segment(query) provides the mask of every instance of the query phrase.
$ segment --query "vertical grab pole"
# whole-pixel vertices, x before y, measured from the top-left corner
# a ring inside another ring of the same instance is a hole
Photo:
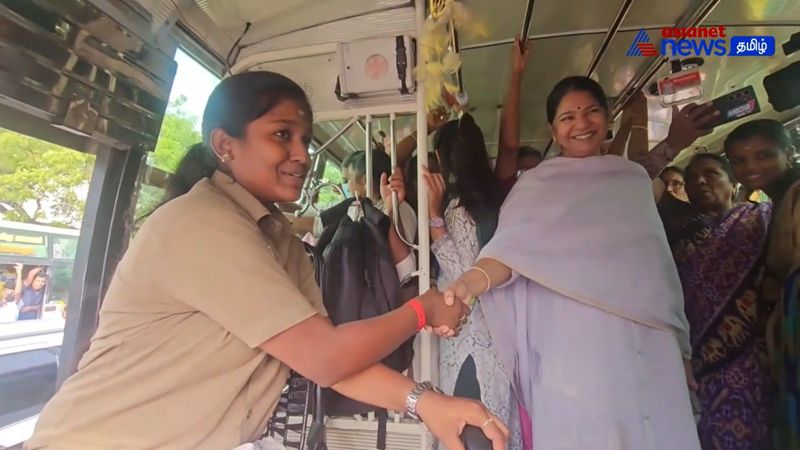
[[[372,116],[367,113],[365,120],[365,134],[366,170],[366,188],[367,190],[366,197],[374,201],[373,194],[374,190],[372,175],[373,162],[372,147]]]
[[[422,168],[428,166],[428,140],[427,119],[424,94],[425,90],[422,82],[417,78],[417,104],[416,119],[417,141],[418,232],[419,243],[418,266],[420,295],[425,292],[431,287],[430,266],[430,237],[428,199],[428,189],[422,173]],[[434,347],[434,339],[431,333],[423,330],[418,337],[419,372],[416,376],[418,380],[429,380],[438,384],[438,368],[438,357]],[[415,0],[416,26],[416,35],[418,43],[423,31],[426,17],[426,0]],[[421,426],[420,450],[432,449],[436,440]],[[417,45],[416,60],[417,65],[423,64],[421,45]]]
[[[422,168],[428,166],[428,140],[427,119],[424,94],[425,91],[421,81],[417,80],[417,110],[416,114],[418,178],[417,182],[418,190],[419,277],[420,294],[431,288],[430,269],[430,235],[427,186],[422,174]],[[434,382],[439,382],[433,369],[438,360],[433,348],[434,341],[430,332],[422,331],[419,338],[420,348],[420,371],[419,375],[422,380],[430,380]],[[415,0],[415,6],[417,38],[421,36],[424,27],[426,15],[426,0]],[[421,46],[417,45],[416,65],[423,64]]]
[[[395,127],[396,113],[392,112],[389,117],[390,150],[391,166],[392,173],[389,175],[393,175],[397,165],[397,157]],[[392,191],[391,199],[392,203],[392,219],[399,236],[404,237],[405,233],[401,233],[401,226],[406,226],[400,223],[399,216],[399,204],[397,192]]]

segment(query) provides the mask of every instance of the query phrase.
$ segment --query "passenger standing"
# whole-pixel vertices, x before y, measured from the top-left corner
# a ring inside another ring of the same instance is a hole
[[[769,370],[764,326],[772,306],[764,301],[761,289],[764,273],[763,251],[772,211],[771,203],[734,205],[735,179],[729,162],[722,155],[700,154],[694,157],[686,169],[686,190],[691,204],[683,204],[694,212],[684,223],[667,229],[684,292],[686,313],[690,326],[694,375],[697,381],[697,394],[701,409],[698,427],[702,448],[708,450],[761,450],[770,448],[769,441],[770,412],[774,390]]]
[[[610,119],[607,98],[599,84],[587,77],[569,77],[558,82],[547,98],[547,117],[553,138],[562,149],[563,157],[550,159],[522,176],[501,208],[497,230],[473,266],[452,283],[444,298],[469,303],[478,296],[501,366],[512,375],[512,387],[528,413],[536,449],[568,449],[627,448],[639,450],[695,450],[700,448],[689,395],[691,349],[680,281],[650,190],[650,178],[641,166],[614,155],[601,156]],[[437,329],[440,334],[450,335],[449,330]]]
[[[15,294],[19,310],[18,320],[33,320],[39,318],[43,307],[46,288],[47,276],[43,271],[42,267],[33,268],[23,280],[22,275],[22,265],[17,265],[17,276],[15,288]]]
[[[795,276],[800,266],[800,242],[797,238],[800,234],[800,170],[793,159],[796,150],[792,143],[790,134],[779,122],[769,119],[761,119],[744,123],[733,130],[725,140],[724,148],[738,180],[750,191],[761,190],[767,194],[774,204],[774,214],[770,230],[766,251],[767,276],[764,282],[764,298],[775,305],[769,324],[767,335],[773,372],[779,386],[777,408],[774,412],[774,448],[779,449],[800,449],[800,351],[800,307],[796,293],[786,288],[797,289],[797,283],[789,284],[790,277]]]
[[[431,244],[431,251],[438,265],[439,273],[436,283],[443,290],[475,262],[481,249],[492,237],[496,228],[498,211],[502,200],[500,187],[492,172],[485,146],[483,134],[471,115],[465,114],[461,119],[448,122],[439,129],[434,138],[434,146],[441,173],[422,172],[428,189]],[[458,337],[440,341],[439,356],[439,371],[441,386],[446,393],[480,400],[495,414],[506,422],[511,430],[509,445],[512,450],[522,449],[518,410],[510,389],[510,378],[499,365],[479,301],[473,309],[469,320]]]

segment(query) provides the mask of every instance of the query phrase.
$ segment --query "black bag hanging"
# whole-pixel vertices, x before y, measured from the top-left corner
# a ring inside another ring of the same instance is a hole
[[[387,237],[391,224],[389,218],[367,199],[359,201],[363,218],[353,221],[347,213],[355,200],[349,199],[326,211],[322,216],[324,230],[314,251],[324,303],[331,321],[336,325],[380,316],[402,306],[404,302],[395,265],[392,259]],[[386,449],[386,424],[388,417],[387,411],[345,397],[330,389],[322,389],[322,410],[326,416],[367,414],[374,411],[379,419],[378,449]],[[402,373],[410,367],[413,359],[413,338],[412,337],[380,362],[392,369]]]

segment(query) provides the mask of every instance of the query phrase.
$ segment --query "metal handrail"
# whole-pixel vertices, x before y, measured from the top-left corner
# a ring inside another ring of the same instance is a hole
[[[392,191],[391,195],[392,209],[392,220],[394,224],[395,230],[398,236],[403,243],[413,249],[418,249],[417,245],[406,240],[405,233],[401,232],[399,216],[399,200],[397,192]],[[397,167],[397,156],[396,141],[395,126],[396,114],[392,112],[390,115],[389,125],[390,143],[390,154],[392,170],[393,172]]]

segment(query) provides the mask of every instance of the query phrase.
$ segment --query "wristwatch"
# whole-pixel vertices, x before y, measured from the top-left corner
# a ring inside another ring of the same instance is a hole
[[[420,420],[417,410],[417,405],[419,400],[424,393],[430,391],[436,392],[441,394],[442,392],[439,388],[435,387],[430,381],[426,381],[417,383],[407,396],[406,399],[406,409],[405,413],[411,418],[418,421]]]
[[[429,226],[436,229],[441,228],[445,228],[446,224],[443,218],[439,217],[432,217],[429,222]]]

